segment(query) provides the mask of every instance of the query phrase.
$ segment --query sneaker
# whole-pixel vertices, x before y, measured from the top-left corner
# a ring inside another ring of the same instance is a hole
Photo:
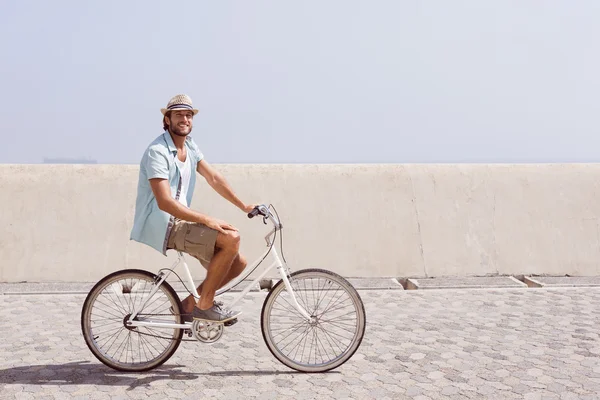
[[[181,315],[184,323],[187,322],[193,322],[193,319],[192,314],[188,314],[186,313]],[[224,326],[231,326],[238,322],[237,318],[224,322]],[[221,301],[214,301],[214,305],[221,307],[225,304]],[[175,315],[175,313],[172,306],[171,308],[170,306],[169,310],[171,314]],[[242,313],[237,311],[232,311],[233,314],[238,315]]]
[[[231,326],[238,322],[238,319],[236,318],[233,319],[228,321],[227,320],[224,324],[224,326]],[[214,299],[213,304],[222,308],[224,305],[225,304],[221,301],[217,301],[215,300]],[[240,311],[232,310],[231,312],[236,315],[238,315],[242,313]]]
[[[227,310],[221,307],[221,305],[215,302],[212,307],[206,310],[202,310],[197,307],[194,308],[192,315],[194,319],[197,319],[212,322],[223,323],[234,320],[242,312]]]
[[[192,314],[181,314],[181,318],[183,319],[183,322],[194,322],[194,317],[192,317]],[[233,318],[235,319],[231,319],[223,324],[223,325],[228,326],[235,325],[237,322],[237,318]],[[223,307],[223,302],[221,301],[214,301],[213,304],[219,306],[219,307]],[[168,309],[171,313],[171,314],[175,315],[175,311],[172,306]],[[232,310],[233,314],[238,315],[242,313],[238,311],[237,311],[233,311]]]

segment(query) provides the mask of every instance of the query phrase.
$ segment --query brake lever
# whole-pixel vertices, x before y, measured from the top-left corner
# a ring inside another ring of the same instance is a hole
[[[263,216],[263,222],[266,226],[267,224],[267,217],[265,216]]]

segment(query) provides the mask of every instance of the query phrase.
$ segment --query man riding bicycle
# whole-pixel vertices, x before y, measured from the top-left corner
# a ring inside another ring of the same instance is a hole
[[[245,258],[239,254],[240,238],[238,230],[229,223],[190,209],[196,178],[194,171],[198,172],[218,194],[246,213],[251,212],[256,205],[247,205],[237,197],[224,177],[207,162],[191,135],[193,118],[198,112],[187,95],[181,94],[173,97],[161,111],[163,115],[163,133],[150,143],[141,159],[133,228],[131,232],[131,239],[145,244],[159,251],[166,256],[167,249],[173,249],[187,253],[198,259],[207,271],[206,278],[198,288],[200,298],[197,302],[191,294],[181,302],[185,321],[196,319],[233,324],[240,313],[223,308],[222,304],[214,301],[215,292],[241,273],[247,265]]]

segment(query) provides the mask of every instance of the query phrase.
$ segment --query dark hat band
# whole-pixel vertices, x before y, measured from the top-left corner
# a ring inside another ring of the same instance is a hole
[[[175,108],[183,108],[191,110],[193,110],[193,107],[187,104],[174,104],[167,107],[168,110]]]

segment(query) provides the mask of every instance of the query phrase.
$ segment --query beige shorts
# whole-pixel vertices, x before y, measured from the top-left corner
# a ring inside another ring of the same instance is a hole
[[[219,232],[202,224],[185,221],[176,218],[170,233],[167,245],[167,249],[173,249],[184,252],[198,259],[205,268],[208,268],[209,264],[213,257],[218,233]]]

